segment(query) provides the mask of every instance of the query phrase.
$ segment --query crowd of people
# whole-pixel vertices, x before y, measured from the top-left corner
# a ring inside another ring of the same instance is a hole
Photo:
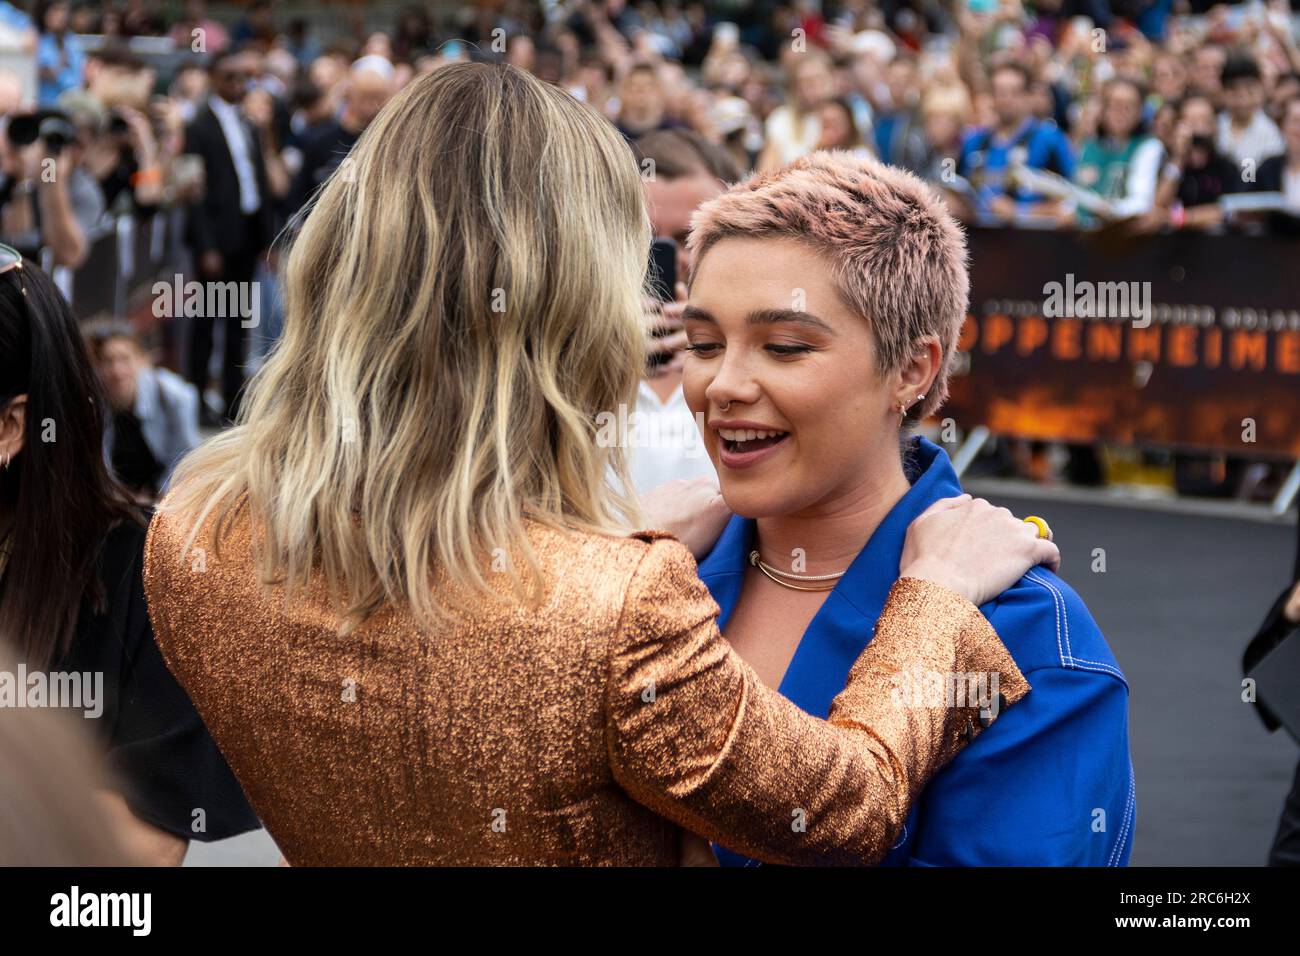
[[[586,2],[456,8],[440,18],[415,5],[401,12],[391,30],[370,31],[357,11],[328,29],[276,15],[268,2],[253,3],[233,23],[214,20],[201,0],[186,2],[181,17],[170,23],[146,0],[97,5],[56,0],[24,12],[0,2],[0,22],[19,33],[36,57],[37,86],[25,92],[19,77],[0,72],[0,107],[6,118],[0,149],[0,236],[34,261],[77,269],[115,215],[182,217],[167,263],[200,282],[243,283],[260,299],[257,325],[228,309],[147,333],[197,390],[200,423],[208,428],[236,418],[242,385],[280,333],[279,257],[312,200],[389,98],[419,75],[468,59],[510,63],[562,88],[608,118],[643,157],[656,234],[677,242],[679,278],[686,278],[685,238],[695,206],[753,171],[768,172],[817,149],[841,149],[882,159],[929,180],[959,218],[975,223],[1042,228],[1120,225],[1129,230],[1260,228],[1294,231],[1300,211],[1300,51],[1285,1],[1193,11],[1164,2],[1036,2],[767,4],[719,9],[709,4]],[[653,416],[673,401],[682,340],[674,295],[646,316],[658,335],[643,411]],[[645,480],[701,473],[703,462],[646,464]],[[169,37],[175,54],[164,60],[132,50],[135,37]],[[1236,213],[1221,197],[1239,192],[1267,192],[1274,202]],[[172,463],[155,450],[129,468],[163,477]]]

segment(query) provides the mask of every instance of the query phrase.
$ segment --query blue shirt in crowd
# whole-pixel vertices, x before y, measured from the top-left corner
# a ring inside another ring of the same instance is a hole
[[[1022,205],[1038,201],[1041,197],[1007,181],[1007,173],[1012,166],[1021,162],[1029,168],[1054,172],[1067,179],[1073,179],[1075,163],[1074,152],[1067,136],[1052,122],[1027,118],[1014,134],[1004,140],[991,128],[978,128],[967,134],[962,143],[956,172],[971,182],[978,199],[978,212],[988,212],[991,199],[1001,195],[1008,195]]]
[[[47,33],[39,37],[36,54],[38,71],[55,70],[53,78],[47,78],[42,75],[39,82],[39,107],[47,109],[55,107],[57,99],[63,92],[81,86],[85,59],[80,40],[76,35],[69,33],[64,34],[62,50],[55,35]]]

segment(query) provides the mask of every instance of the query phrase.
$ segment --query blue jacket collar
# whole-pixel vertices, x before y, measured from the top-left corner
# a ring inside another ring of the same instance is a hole
[[[822,650],[818,650],[819,635],[829,638],[833,632],[841,632],[846,642],[833,656],[844,658],[845,672],[867,641],[897,575],[907,526],[935,501],[962,493],[946,451],[921,436],[908,443],[906,462],[911,488],[890,511],[840,579],[809,626],[782,683],[781,692],[815,714],[823,709],[820,693],[814,692],[805,700],[801,689],[806,687],[810,671],[820,671],[822,676],[843,685],[844,676],[837,667],[826,668]],[[737,603],[755,532],[755,520],[734,515],[712,550],[699,564],[699,574],[720,608],[719,627],[724,631]]]

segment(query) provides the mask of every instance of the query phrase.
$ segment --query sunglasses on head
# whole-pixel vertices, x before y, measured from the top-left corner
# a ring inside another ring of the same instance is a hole
[[[0,275],[13,271],[17,273],[22,293],[25,297],[27,293],[23,271],[23,257],[17,250],[8,245],[0,244]]]

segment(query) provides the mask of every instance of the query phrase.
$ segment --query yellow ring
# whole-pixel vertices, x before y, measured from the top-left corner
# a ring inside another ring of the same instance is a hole
[[[1023,519],[1024,522],[1034,525],[1037,529],[1037,537],[1041,539],[1052,540],[1052,533],[1048,524],[1043,518],[1036,516],[1028,516]]]

